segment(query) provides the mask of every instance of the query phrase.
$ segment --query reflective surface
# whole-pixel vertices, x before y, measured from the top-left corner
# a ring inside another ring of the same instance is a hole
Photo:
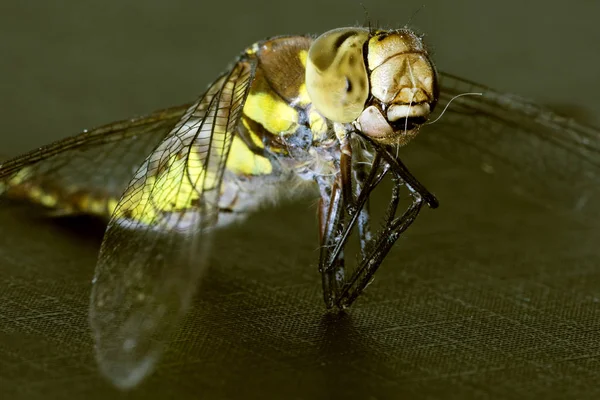
[[[593,197],[579,209],[559,194],[573,189],[554,175],[537,195],[550,194],[556,201],[552,209],[541,207],[540,202],[519,194],[513,176],[483,172],[476,159],[441,158],[424,140],[406,148],[404,162],[441,200],[440,210],[426,210],[392,252],[364,296],[345,317],[325,314],[321,304],[319,278],[316,268],[316,221],[312,202],[284,204],[272,212],[256,215],[246,224],[221,233],[233,242],[218,241],[215,258],[192,310],[155,374],[131,397],[160,398],[174,391],[183,398],[287,397],[308,398],[334,396],[362,398],[435,397],[596,397],[599,292],[598,207]],[[25,206],[10,204],[0,208],[0,258],[2,266],[0,304],[0,388],[15,398],[119,397],[100,377],[95,366],[87,319],[89,291],[102,228],[86,220],[54,221]],[[265,18],[274,32],[232,33],[226,49],[204,41],[181,40],[178,56],[188,55],[190,44],[216,53],[209,68],[191,76],[173,77],[182,65],[173,65],[166,53],[156,59],[140,32],[122,35],[148,47],[145,60],[111,57],[97,52],[104,47],[127,54],[136,50],[134,41],[117,44],[85,26],[87,12],[76,10],[51,17],[40,11],[66,38],[47,41],[40,49],[73,41],[81,27],[91,32],[78,38],[85,44],[68,48],[75,54],[68,65],[102,60],[109,65],[79,79],[66,79],[73,87],[32,75],[32,81],[7,79],[15,87],[4,130],[13,132],[2,151],[17,152],[89,126],[194,98],[242,46],[259,37],[293,31],[319,31],[346,23],[322,15],[322,26],[303,27]],[[549,69],[562,79],[542,84],[550,89],[538,100],[556,103],[555,90],[564,84],[571,88],[560,97],[593,110],[595,76],[588,72],[589,83],[576,88],[584,73],[560,75],[562,61],[538,59],[526,80],[512,61],[517,54],[527,61],[540,51],[538,44],[510,42],[513,54],[502,54],[502,48],[492,46],[483,65],[498,56],[494,79],[508,70],[517,80],[536,81]],[[111,10],[95,15],[98,30],[106,17],[122,32],[132,32],[129,21],[155,20],[154,35],[191,10],[165,11],[148,6],[140,17],[139,10]],[[490,29],[499,10],[488,10],[462,24],[461,31],[435,42],[440,69],[447,69],[448,55],[463,47],[453,43],[464,31],[488,32],[477,25],[487,18]],[[582,9],[573,14],[549,10],[549,15],[568,24],[594,12]],[[445,20],[429,6],[418,15],[415,23]],[[158,79],[142,79],[149,69],[180,83],[177,88]],[[183,32],[165,28],[172,36],[160,50],[167,51]],[[90,37],[102,44],[92,53],[82,50]],[[519,93],[538,90],[538,83],[522,84]],[[115,70],[113,79],[107,77],[119,63],[131,63],[131,69]],[[41,39],[21,33],[24,47]],[[30,104],[17,116],[20,99],[29,99]],[[361,19],[359,5],[347,18]],[[57,68],[56,77],[73,76],[62,68]],[[150,69],[140,68],[140,60],[154,65]],[[34,62],[23,50],[24,65]],[[544,33],[558,44],[551,28]],[[513,30],[529,31],[515,22]],[[492,86],[494,82],[469,76]],[[240,22],[245,29],[256,23]],[[510,88],[512,78],[502,81]]]

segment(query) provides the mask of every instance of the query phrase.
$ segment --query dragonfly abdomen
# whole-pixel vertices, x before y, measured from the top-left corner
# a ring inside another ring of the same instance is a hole
[[[25,200],[42,206],[51,210],[51,215],[74,215],[87,214],[99,217],[108,220],[117,205],[118,199],[108,195],[85,190],[81,190],[74,187],[66,187],[58,185],[51,185],[48,181],[41,184],[29,181],[20,184],[8,185],[2,193],[9,198],[20,200]]]

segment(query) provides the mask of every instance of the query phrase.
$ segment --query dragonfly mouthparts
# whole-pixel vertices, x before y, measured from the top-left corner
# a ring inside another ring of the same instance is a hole
[[[391,105],[388,109],[387,113],[387,117],[388,121],[392,122],[396,121],[400,119],[404,119],[414,117],[422,117],[426,118],[430,113],[430,107],[428,103],[412,104],[397,104]]]

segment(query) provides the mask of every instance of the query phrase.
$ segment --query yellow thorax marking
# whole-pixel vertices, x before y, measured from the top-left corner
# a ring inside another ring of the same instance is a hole
[[[306,88],[306,83],[304,82],[299,86],[298,104],[302,106],[306,106],[306,105],[310,104],[311,101]],[[306,50],[301,50],[299,53],[299,59],[305,69],[306,67],[306,63],[308,55],[308,51]]]
[[[286,135],[295,132],[298,126],[298,113],[282,99],[269,90],[264,92],[260,91],[249,94],[244,107],[244,113],[250,118],[259,123],[272,134],[277,135]]]
[[[269,160],[252,152],[239,137],[235,136],[233,140],[232,147],[226,165],[227,169],[237,175],[264,175],[272,173],[272,166]]]
[[[298,127],[298,112],[276,93],[271,88],[260,69],[258,69],[249,94],[246,100],[243,111],[245,115],[261,125],[269,132],[274,135],[286,135],[294,133]]]
[[[264,149],[264,144],[260,138],[253,129],[246,118],[241,118],[241,122],[245,128],[248,133],[253,144],[257,147],[261,149]]]
[[[328,126],[326,120],[311,106],[309,113],[309,122],[310,128],[313,134],[313,142],[319,142],[325,139],[327,135],[328,130]]]

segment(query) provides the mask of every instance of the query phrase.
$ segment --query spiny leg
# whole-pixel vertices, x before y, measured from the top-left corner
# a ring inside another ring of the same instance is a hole
[[[322,275],[322,280],[324,299],[327,307],[331,308],[335,305],[345,282],[345,270],[343,248],[354,226],[358,221],[359,227],[359,234],[361,242],[361,253],[365,252],[370,238],[368,210],[365,206],[371,191],[379,184],[387,172],[387,166],[380,172],[381,160],[377,155],[373,162],[371,170],[366,178],[362,177],[357,181],[358,199],[345,197],[344,193],[353,195],[352,191],[344,190],[344,184],[349,184],[342,173],[332,179],[323,177],[318,180],[321,193],[319,212],[319,219],[321,243],[319,269]],[[357,206],[349,209],[345,204],[351,202]],[[341,162],[351,162],[351,158],[347,158]]]
[[[342,194],[338,179],[334,179],[332,183],[330,179],[318,181],[321,193],[319,207],[320,251],[319,270],[322,276],[322,283],[324,300],[327,308],[331,308],[335,303],[338,294],[344,283],[344,262],[343,251],[332,257],[332,251],[336,242],[336,238],[340,233],[343,217]]]
[[[373,189],[379,185],[389,170],[389,165],[381,165],[381,158],[376,154],[369,174],[362,184],[361,192],[356,202],[355,210],[363,210]],[[341,253],[351,233],[353,228],[359,220],[367,223],[368,219],[360,218],[362,214],[360,212],[348,213],[347,218],[347,222],[344,226],[340,226],[341,230],[341,233],[335,242],[332,250],[330,250],[330,259],[333,259]],[[360,227],[358,228],[364,232],[368,231],[366,226]],[[368,243],[364,242],[364,246],[366,247]]]
[[[384,229],[380,231],[369,254],[363,258],[358,268],[347,281],[342,291],[337,300],[336,305],[341,308],[347,308],[359,296],[369,283],[370,281],[389,251],[402,233],[414,222],[422,206],[423,202],[421,197],[417,196],[409,207],[402,216],[394,219],[390,219]],[[395,205],[390,203],[391,209],[397,207],[397,201]]]
[[[399,158],[393,155],[389,146],[384,146],[378,143],[368,136],[359,131],[353,131],[358,135],[371,145],[372,145],[377,155],[379,155],[389,166],[394,175],[402,179],[407,187],[413,195],[419,195],[430,208],[437,208],[439,205],[437,198],[422,185],[412,174]]]
[[[370,231],[369,200],[369,196],[365,196],[359,207],[357,202],[363,189],[366,185],[370,185],[371,181],[375,175],[369,177],[367,166],[361,151],[354,152],[350,144],[349,136],[345,136],[341,141],[341,146],[340,169],[344,209],[351,222],[345,228],[346,234],[342,236],[347,238],[353,228],[354,224],[357,223],[358,229],[361,257],[365,256],[367,246],[372,236]],[[378,161],[371,164],[371,168],[374,168],[374,173],[378,170],[380,163]],[[353,177],[356,184],[353,184]]]
[[[367,247],[372,239],[372,235],[370,227],[370,196],[367,196],[363,206],[355,210],[359,212],[357,224],[360,247],[360,257],[363,258],[366,256]],[[360,198],[361,193],[367,184],[369,177],[368,164],[362,153],[359,150],[354,156],[355,161],[353,170],[356,183],[354,194],[355,199]],[[376,171],[379,167],[379,160],[375,163],[371,164],[371,168],[375,167]]]
[[[356,198],[353,189],[352,177],[353,175],[353,154],[348,135],[339,140],[341,153],[340,158],[340,176],[344,207],[348,215],[353,215],[356,211]]]
[[[424,202],[432,208],[438,207],[437,200],[410,172],[398,159],[391,155],[388,149],[369,140],[375,149],[375,156],[367,177],[366,170],[352,165],[352,153],[347,146],[341,145],[348,151],[343,151],[340,160],[340,173],[329,185],[330,190],[323,190],[328,186],[319,181],[321,192],[321,240],[320,269],[323,279],[324,300],[329,309],[334,305],[344,308],[350,305],[362,292],[397,239],[415,220]],[[394,184],[384,223],[384,229],[380,231],[375,240],[370,239],[368,203],[372,190],[376,188],[389,170],[393,171]],[[361,254],[361,261],[349,280],[345,281],[343,249],[354,227],[358,222],[358,226]],[[396,211],[399,203],[400,190],[401,186],[406,186],[413,196],[413,202],[401,217],[395,218]],[[356,182],[356,195],[353,189],[352,182],[353,171]]]
[[[438,201],[410,172],[399,159],[391,155],[388,149],[367,138],[376,151],[372,169],[361,192],[357,197],[357,214],[351,217],[351,222],[346,228],[345,233],[336,247],[344,246],[346,240],[355,222],[357,216],[362,216],[364,211],[368,214],[368,210],[364,207],[372,190],[378,185],[388,168],[393,172],[393,184],[392,194],[384,221],[384,227],[373,241],[367,240],[364,232],[368,232],[368,219],[359,218],[359,235],[361,235],[361,261],[358,267],[347,281],[338,297],[337,306],[341,308],[347,307],[359,296],[369,283],[372,277],[387,254],[399,237],[415,220],[424,202],[432,208],[438,207]],[[413,202],[401,217],[395,218],[400,196],[400,190],[401,186],[406,186],[413,196]],[[380,180],[372,178],[379,168],[379,163],[381,159],[385,160],[384,173],[380,175]],[[367,253],[364,248],[372,242],[371,250]]]

